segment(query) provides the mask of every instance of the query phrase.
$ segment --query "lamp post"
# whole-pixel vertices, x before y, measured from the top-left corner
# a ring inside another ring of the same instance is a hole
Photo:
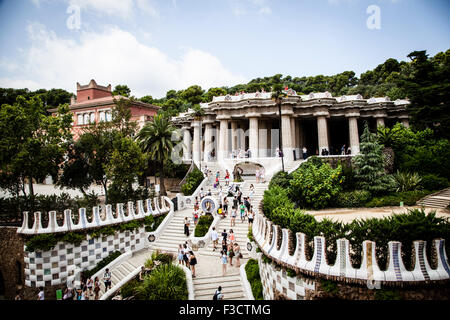
[[[282,144],[282,125],[281,106],[281,97],[278,97],[277,100],[278,107],[279,113],[279,131],[279,143],[281,155],[282,165],[282,171],[284,171],[284,154]]]
[[[279,115],[279,149],[281,153],[282,167],[283,172],[284,170],[284,154],[282,144],[282,121],[281,108],[282,100],[285,95],[283,91],[283,86],[280,84],[274,84],[272,88],[272,97],[271,95],[272,100],[274,100],[278,107]]]

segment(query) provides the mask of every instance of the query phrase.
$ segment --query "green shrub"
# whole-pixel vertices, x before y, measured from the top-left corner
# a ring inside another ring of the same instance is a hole
[[[249,230],[248,235],[247,236],[250,241],[254,241],[253,234],[252,235],[252,230]]]
[[[48,251],[54,248],[56,245],[58,241],[54,234],[48,233],[46,234],[42,234],[36,235],[32,237],[27,241],[25,245],[28,252],[33,252],[39,250],[44,251]]]
[[[338,288],[336,283],[330,280],[321,280],[321,286],[324,291],[328,293],[333,295],[337,293],[338,292]]]
[[[275,208],[281,206],[286,207],[284,206],[288,206],[292,203],[289,198],[287,190],[279,186],[276,185],[264,191],[263,202],[263,210],[266,216],[270,217]]]
[[[261,280],[259,281],[254,281],[251,283],[251,287],[252,293],[256,301],[257,300],[264,300],[263,295],[263,288]]]
[[[293,177],[291,181],[290,179],[291,189],[290,197],[301,207],[318,209],[327,207],[328,204],[333,197],[342,189],[340,185],[342,183],[341,174],[342,167],[338,166],[333,170],[329,164],[325,163],[318,167],[314,165],[310,164],[306,166],[302,166],[291,174]]]
[[[149,275],[145,276],[144,280],[140,285],[136,287],[135,294],[135,298],[143,300],[188,300],[188,293],[185,273],[181,268],[172,264],[160,264],[159,266],[152,270]]]
[[[261,279],[260,277],[258,261],[254,259],[249,259],[245,267],[246,274],[247,276],[247,280],[249,281],[252,291],[255,300],[263,300],[263,294]]]
[[[430,191],[426,190],[418,190],[414,191],[409,191],[394,193],[389,195],[378,197],[374,197],[366,203],[365,207],[373,207],[394,206],[399,206],[400,202],[402,202],[406,205],[410,206],[415,205],[417,201],[431,193]]]
[[[370,192],[363,190],[355,190],[353,191],[347,191],[341,192],[337,194],[332,202],[334,206],[341,208],[347,208],[364,207],[367,202],[372,198]]]
[[[293,270],[289,268],[288,269],[287,267],[286,272],[289,277],[296,277],[296,272]]]
[[[86,239],[86,236],[83,234],[73,232],[69,232],[69,233],[64,234],[60,241],[70,243],[76,246],[80,245],[82,241]]]
[[[393,290],[380,289],[376,290],[375,291],[375,300],[401,300],[401,296],[399,295],[397,291]]]
[[[269,183],[269,189],[273,187],[274,186],[279,186],[286,189],[290,187],[290,181],[292,178],[292,176],[285,171],[279,171],[274,175]]]
[[[121,253],[120,251],[115,251],[111,253],[110,254],[99,262],[93,269],[89,270],[83,271],[83,276],[86,280],[87,279],[91,277],[100,270],[106,266],[122,254]]]
[[[211,215],[208,214],[200,216],[200,217],[197,224],[195,228],[195,232],[194,233],[195,237],[202,237],[207,234],[208,230],[214,219],[212,215]]]
[[[262,256],[262,259],[263,263],[269,264],[272,263],[272,262],[271,258],[267,257],[264,253]]]
[[[181,190],[184,195],[187,196],[192,195],[199,185],[200,185],[204,178],[204,177],[203,173],[198,169],[196,168],[193,170],[187,175],[185,183],[181,186]]]
[[[421,183],[422,187],[426,190],[440,190],[446,188],[450,185],[449,180],[443,177],[439,176],[435,174],[426,174],[421,177]]]
[[[421,178],[416,172],[412,173],[408,172],[403,172],[397,171],[393,176],[397,188],[397,192],[410,191],[412,191],[420,189]]]
[[[140,283],[137,279],[133,279],[125,284],[120,288],[120,292],[122,297],[125,298],[131,297],[135,295],[135,293],[136,287],[140,285]]]

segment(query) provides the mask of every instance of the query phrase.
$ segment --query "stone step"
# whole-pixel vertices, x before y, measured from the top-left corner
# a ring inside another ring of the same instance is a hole
[[[240,278],[240,272],[239,274],[237,270],[233,275],[233,273],[225,275],[226,276],[207,276],[199,277],[194,279],[194,283],[211,283],[217,281],[215,280],[220,280],[226,282],[239,280]]]
[[[245,298],[243,291],[239,292],[226,294],[224,292],[224,296],[223,300],[244,300]],[[195,299],[198,300],[212,300],[213,294],[214,296],[215,290],[212,294],[204,295],[195,295]]]

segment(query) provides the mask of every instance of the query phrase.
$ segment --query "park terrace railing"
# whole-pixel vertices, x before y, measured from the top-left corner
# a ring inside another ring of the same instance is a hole
[[[293,255],[289,255],[289,242],[290,230],[275,225],[260,213],[256,213],[252,229],[254,240],[264,254],[284,266],[308,275],[338,281],[365,284],[370,281],[374,281],[389,285],[402,285],[406,283],[423,283],[446,280],[450,279],[450,270],[445,250],[445,239],[433,239],[433,249],[435,254],[437,267],[432,269],[427,259],[426,252],[426,241],[418,240],[413,242],[413,258],[414,268],[411,272],[406,269],[402,260],[401,251],[402,242],[390,241],[388,245],[389,254],[386,271],[380,269],[377,262],[376,250],[376,243],[367,239],[362,244],[362,260],[360,268],[354,268],[351,264],[349,239],[337,239],[337,253],[334,265],[328,265],[326,257],[326,247],[325,238],[321,236],[314,236],[313,256],[311,260],[306,259],[306,235],[300,232],[295,234],[296,244]]]
[[[145,199],[145,207],[142,200],[137,201],[137,211],[133,202],[128,202],[128,209],[125,215],[124,204],[118,203],[114,215],[111,205],[106,205],[104,218],[100,217],[99,207],[94,207],[91,221],[87,220],[85,207],[79,210],[78,222],[74,223],[70,210],[65,210],[62,226],[57,223],[55,211],[49,212],[48,226],[43,227],[40,212],[35,213],[32,228],[28,227],[28,213],[25,211],[22,227],[16,232],[28,236],[34,236],[51,233],[55,234],[60,233],[85,230],[117,224],[126,223],[130,221],[141,219],[151,215],[158,216],[167,214],[155,231],[147,231],[145,225],[133,230],[115,230],[114,234],[91,236],[88,232],[80,244],[76,244],[64,241],[59,241],[50,250],[42,250],[28,251],[24,244],[25,285],[30,287],[51,286],[65,284],[70,284],[77,279],[82,271],[92,269],[101,261],[115,251],[119,251],[123,254],[121,259],[128,257],[132,253],[149,247],[167,225],[173,217],[174,211],[174,205],[168,197]]]
[[[137,211],[135,210],[134,203],[130,201],[127,204],[127,212],[125,213],[123,202],[116,204],[116,213],[114,214],[112,209],[112,205],[106,205],[105,208],[106,213],[103,219],[100,214],[100,206],[93,207],[93,215],[90,222],[87,217],[86,212],[86,208],[79,208],[78,222],[74,223],[71,210],[64,210],[64,218],[62,226],[58,224],[56,211],[52,211],[48,212],[48,221],[47,226],[43,227],[43,217],[41,212],[34,212],[33,226],[29,228],[29,212],[24,212],[22,226],[18,228],[17,233],[28,235],[33,235],[47,233],[57,233],[74,231],[100,227],[127,222],[144,218],[150,215],[157,216],[170,211],[173,205],[170,199],[166,197],[161,197],[161,205],[158,198],[144,200],[146,204],[145,207],[142,199],[137,201]]]

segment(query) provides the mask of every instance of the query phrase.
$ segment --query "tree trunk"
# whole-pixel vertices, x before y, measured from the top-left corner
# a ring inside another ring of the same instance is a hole
[[[164,165],[163,161],[161,161],[159,166],[160,172],[160,194],[161,196],[165,196],[167,195],[164,183]]]
[[[32,197],[34,197],[34,195],[33,182],[32,177],[27,178],[29,179],[28,184],[29,182],[29,195]]]
[[[107,181],[103,181],[101,182],[102,184],[104,189],[105,195],[105,204],[108,204],[108,196],[107,185]]]

